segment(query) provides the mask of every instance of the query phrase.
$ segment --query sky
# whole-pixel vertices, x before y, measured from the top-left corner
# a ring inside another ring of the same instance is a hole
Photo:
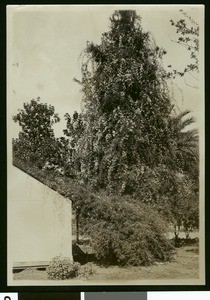
[[[81,61],[80,56],[88,41],[99,43],[102,33],[109,30],[109,19],[115,9],[135,9],[137,14],[141,16],[141,23],[144,31],[150,31],[155,40],[157,45],[162,47],[168,52],[164,57],[164,66],[171,65],[178,69],[183,68],[188,60],[188,53],[184,48],[172,41],[176,36],[174,28],[170,24],[170,19],[179,20],[180,16],[179,10],[183,9],[202,27],[203,6],[165,5],[144,5],[132,6],[90,5],[86,6],[64,5],[43,6],[22,5],[8,7],[7,18],[8,57],[7,61],[8,79],[8,123],[13,122],[11,116],[17,114],[18,110],[23,108],[23,103],[40,96],[42,102],[54,105],[56,110],[62,119],[65,113],[72,114],[75,110],[80,111],[82,98],[81,87],[72,78],[81,79]],[[202,61],[201,55],[201,69],[199,81],[199,89],[189,87],[183,79],[177,78],[172,85],[175,100],[179,110],[190,109],[197,120],[197,126],[203,116]],[[64,120],[55,129],[57,135],[61,135],[65,125]],[[16,125],[12,134],[16,137],[20,128]],[[188,77],[187,83],[194,84],[194,78]]]

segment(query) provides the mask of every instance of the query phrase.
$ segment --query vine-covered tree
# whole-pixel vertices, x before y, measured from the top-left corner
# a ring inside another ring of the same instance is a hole
[[[168,150],[169,132],[168,128],[172,106],[169,90],[166,82],[167,74],[162,67],[161,62],[165,50],[157,46],[148,32],[144,32],[141,26],[140,18],[133,10],[121,10],[115,12],[110,19],[110,31],[103,33],[100,45],[88,42],[84,54],[82,69],[82,88],[84,95],[84,107],[83,118],[86,125],[82,138],[78,141],[83,174],[94,185],[124,192],[127,190],[126,174],[130,173],[134,167],[140,176],[144,166],[154,166],[160,164]]]
[[[161,64],[165,51],[156,45],[149,33],[143,31],[140,20],[135,11],[116,11],[110,19],[110,31],[103,34],[99,45],[88,42],[84,54],[82,69],[82,89],[84,94],[83,131],[78,141],[78,157],[80,158],[82,178],[94,186],[113,193],[130,194],[139,201],[153,206],[160,212],[175,226],[182,224],[197,226],[198,222],[198,134],[196,130],[187,130],[187,126],[194,122],[194,118],[186,118],[190,112],[188,110],[177,116],[173,110],[172,99],[167,84],[167,74]],[[189,209],[191,201],[193,209]]]
[[[72,116],[72,118],[67,112],[65,115],[66,125],[66,129],[63,130],[64,134],[68,137],[70,148],[70,154],[72,165],[72,169],[74,170],[75,174],[81,171],[81,164],[80,160],[78,156],[78,142],[82,135],[84,131],[85,126],[83,121],[82,114],[75,111]]]

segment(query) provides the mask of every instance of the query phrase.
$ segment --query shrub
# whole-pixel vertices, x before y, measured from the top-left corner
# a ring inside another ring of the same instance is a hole
[[[196,238],[182,238],[178,237],[177,239],[173,238],[172,241],[176,248],[187,246],[198,246],[199,244],[199,240],[196,236]]]
[[[104,264],[109,265],[117,264],[118,265],[149,265],[157,261],[168,261],[172,256],[173,247],[171,241],[168,240],[166,235],[168,227],[161,216],[148,205],[144,204],[139,205],[128,199],[122,197],[120,202],[118,197],[107,197],[102,200],[100,198],[100,206],[103,205],[103,210],[100,210],[100,218],[92,220],[94,222],[89,223],[87,231],[92,239],[92,246],[99,261]]]
[[[78,276],[82,278],[86,278],[91,275],[95,273],[96,272],[95,267],[96,266],[92,263],[91,262],[87,263],[83,265],[81,265],[78,271]]]
[[[70,258],[61,256],[57,256],[53,258],[50,263],[46,270],[49,278],[52,279],[62,279],[62,280],[76,277],[78,275],[78,271],[80,266],[80,264],[76,262],[72,262],[72,261]]]

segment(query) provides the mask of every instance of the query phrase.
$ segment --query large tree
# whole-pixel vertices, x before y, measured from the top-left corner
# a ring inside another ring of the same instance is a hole
[[[170,115],[173,107],[166,81],[167,74],[162,67],[161,63],[165,50],[157,46],[149,33],[143,31],[140,20],[135,11],[121,10],[115,12],[110,19],[110,31],[103,33],[100,45],[88,42],[84,54],[82,68],[82,88],[84,95],[84,107],[83,116],[86,126],[82,138],[78,141],[83,175],[93,184],[113,190],[127,191],[127,175],[135,169],[139,177],[145,166],[152,167],[161,163],[168,149],[169,133],[168,127],[170,120]]]

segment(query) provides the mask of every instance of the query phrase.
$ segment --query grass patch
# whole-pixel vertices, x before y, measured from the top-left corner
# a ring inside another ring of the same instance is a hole
[[[178,248],[176,254],[174,258],[171,262],[163,263],[157,263],[151,266],[145,267],[120,267],[114,266],[105,268],[100,266],[94,266],[95,270],[94,274],[90,274],[88,277],[84,278],[86,281],[91,283],[92,281],[100,283],[101,281],[126,280],[156,280],[179,279],[199,279],[199,263],[198,246],[186,246],[184,247]],[[18,273],[14,274],[14,280],[48,280],[46,271],[41,271],[34,268],[30,268]],[[70,280],[73,285],[74,280],[78,281],[78,278]]]

